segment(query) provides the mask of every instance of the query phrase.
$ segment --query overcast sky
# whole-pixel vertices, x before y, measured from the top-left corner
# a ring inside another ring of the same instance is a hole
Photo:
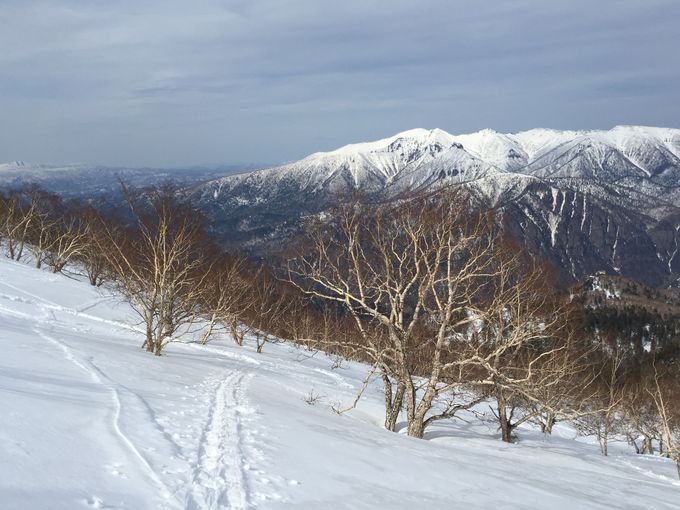
[[[46,163],[84,162],[136,166],[177,166],[202,163],[283,162],[352,142],[383,137],[414,127],[438,127],[456,134],[489,127],[501,131],[517,131],[537,127],[584,129],[636,124],[680,127],[680,0],[462,0],[195,0],[0,0],[0,161],[19,160]]]

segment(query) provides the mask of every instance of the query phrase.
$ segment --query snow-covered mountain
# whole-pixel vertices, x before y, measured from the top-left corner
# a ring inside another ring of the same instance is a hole
[[[519,182],[527,184],[534,182],[530,177],[545,179],[581,179],[612,184],[632,184],[637,180],[653,191],[659,187],[677,187],[680,176],[680,130],[670,129],[621,126],[608,131],[558,131],[537,129],[515,134],[503,134],[488,130],[466,135],[455,136],[440,130],[415,129],[373,142],[348,145],[330,152],[315,153],[297,162],[214,181],[205,186],[216,199],[233,200],[244,205],[243,191],[259,191],[248,198],[257,203],[268,200],[282,189],[293,188],[313,194],[359,189],[370,192],[421,188],[442,181],[460,182],[489,181],[504,183],[502,187]],[[677,196],[673,196],[671,202],[677,202]]]
[[[680,245],[680,129],[633,126],[619,126],[607,131],[563,131],[536,129],[507,135],[490,130],[456,136],[441,130],[412,129],[378,141],[348,145],[333,151],[316,153],[296,162],[212,181],[191,188],[191,195],[208,215],[223,243],[258,250],[282,246],[299,227],[301,218],[327,208],[339,194],[354,190],[385,198],[450,182],[463,184],[484,203],[501,210],[511,229],[533,249],[552,260],[568,281],[599,270],[625,274],[654,285],[672,284],[680,267],[675,255]]]
[[[680,169],[680,129],[619,126],[609,131],[560,131],[536,129],[515,134],[502,134],[488,129],[471,134],[455,136],[439,129],[412,129],[375,142],[351,144],[333,151],[316,153],[296,162],[220,181],[216,184],[228,190],[244,184],[275,184],[293,180],[309,191],[353,188],[368,190],[402,186],[417,187],[442,179],[464,182],[508,172],[539,177],[601,178],[611,181],[632,177],[648,178],[653,183],[670,186],[677,185]]]

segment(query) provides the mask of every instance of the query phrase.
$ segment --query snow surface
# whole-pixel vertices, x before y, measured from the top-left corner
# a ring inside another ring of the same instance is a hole
[[[423,441],[381,430],[381,389],[372,386],[357,410],[339,416],[330,410],[332,404],[350,405],[368,369],[362,365],[346,363],[334,370],[332,360],[286,345],[268,345],[261,356],[249,345],[239,349],[226,336],[205,347],[191,343],[172,343],[160,359],[140,350],[141,337],[128,306],[105,290],[96,290],[77,278],[56,275],[1,258],[0,263],[0,409],[0,509],[7,510],[102,508],[114,509],[322,508],[347,509],[492,508],[515,509],[665,509],[678,508],[680,489],[673,463],[659,457],[635,455],[624,444],[612,444],[613,455],[605,459],[590,439],[577,439],[569,427],[560,423],[550,438],[527,426],[519,430],[520,443],[502,444],[495,426],[470,416],[434,427]],[[308,395],[320,396],[313,406],[304,401]],[[476,411],[489,413],[484,405]]]

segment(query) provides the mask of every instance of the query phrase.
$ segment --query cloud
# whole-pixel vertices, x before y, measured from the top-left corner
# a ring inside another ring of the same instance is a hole
[[[488,127],[510,131],[539,126],[562,128],[599,128],[621,123],[672,125],[680,116],[680,68],[676,53],[680,43],[680,4],[674,0],[577,0],[567,3],[527,0],[478,2],[442,0],[404,1],[241,0],[84,2],[80,0],[4,0],[0,17],[0,111],[4,112],[0,140],[0,160],[22,159],[47,162],[87,161],[133,165],[177,165],[204,162],[292,160],[311,152],[419,126],[462,132]]]

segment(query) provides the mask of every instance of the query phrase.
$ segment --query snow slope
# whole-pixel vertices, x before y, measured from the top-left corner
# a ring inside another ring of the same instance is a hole
[[[575,440],[570,427],[561,426],[547,439],[528,427],[521,430],[519,444],[502,444],[494,426],[469,417],[433,428],[425,440],[416,440],[380,429],[380,389],[372,387],[358,409],[339,417],[328,408],[335,402],[350,404],[367,370],[359,364],[346,364],[333,370],[331,360],[285,345],[270,345],[260,356],[248,345],[239,349],[225,337],[205,347],[189,343],[173,343],[161,359],[139,350],[140,337],[128,307],[106,291],[97,291],[81,281],[0,258],[0,409],[0,508],[7,510],[102,508],[118,509],[319,508],[362,509],[464,508],[677,509],[680,485],[675,478],[675,466],[661,458],[633,455],[624,445],[613,445],[613,455],[604,459],[589,440]],[[304,402],[309,393],[321,396],[314,406]]]

